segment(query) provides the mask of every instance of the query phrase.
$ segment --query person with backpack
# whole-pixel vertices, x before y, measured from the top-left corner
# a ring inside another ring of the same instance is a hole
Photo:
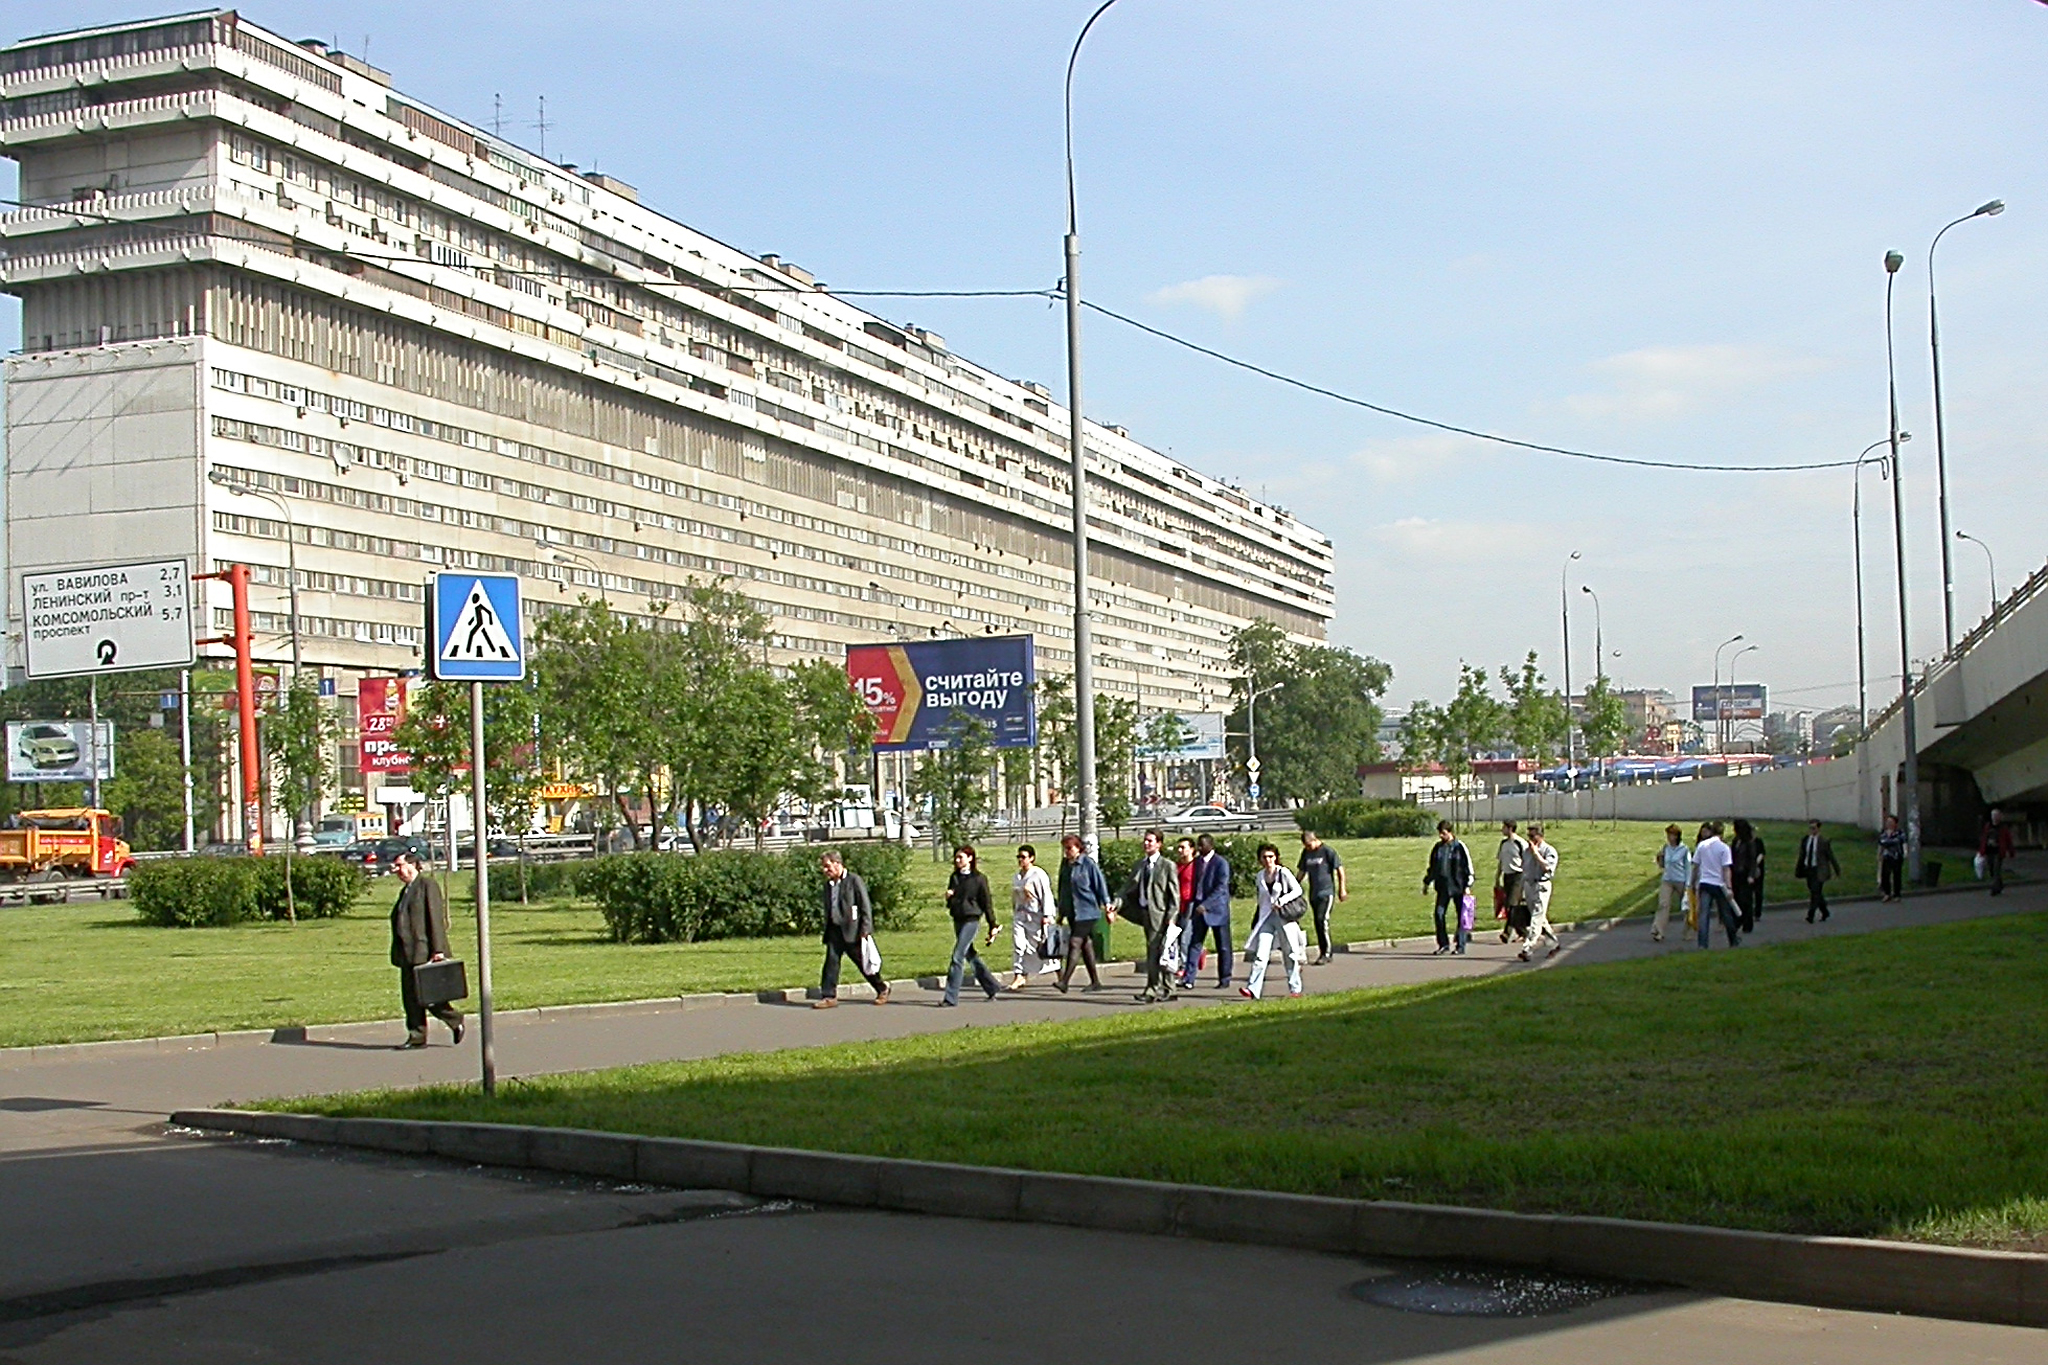
[[[1422,885],[1424,892],[1435,892],[1434,921],[1437,956],[1452,951],[1464,955],[1469,940],[1471,925],[1462,905],[1475,879],[1468,849],[1456,836],[1453,824],[1445,818],[1437,823],[1437,842],[1432,846]],[[1456,947],[1452,949],[1452,932],[1449,926],[1455,924]]]
[[[1244,951],[1250,966],[1246,983],[1239,991],[1245,998],[1259,1000],[1273,947],[1277,941],[1282,954],[1290,998],[1303,995],[1302,964],[1306,954],[1306,939],[1298,922],[1309,910],[1308,900],[1296,875],[1280,863],[1278,846],[1268,843],[1259,846],[1259,868],[1254,877],[1258,908]]]

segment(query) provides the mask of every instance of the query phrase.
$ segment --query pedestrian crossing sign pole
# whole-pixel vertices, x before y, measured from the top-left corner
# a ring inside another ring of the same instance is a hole
[[[496,1091],[489,926],[489,883],[483,688],[486,682],[520,681],[526,675],[519,583],[517,576],[442,572],[434,575],[429,594],[428,666],[434,680],[470,683],[471,773],[478,951],[478,1006],[482,1088],[487,1095]],[[448,832],[451,854],[456,845],[452,819]]]

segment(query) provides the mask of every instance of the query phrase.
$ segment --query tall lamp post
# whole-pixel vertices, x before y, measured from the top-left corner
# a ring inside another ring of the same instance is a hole
[[[1592,597],[1596,612],[1596,625],[1595,684],[1600,683],[1604,678],[1604,633],[1601,604],[1597,593],[1589,585],[1582,585],[1582,593]],[[1598,767],[1603,761],[1599,755],[1592,755]]]
[[[543,540],[536,542],[537,547],[547,554],[551,562],[563,565],[579,564],[589,569],[595,577],[600,600],[608,606],[608,599],[602,567],[594,559],[571,550],[567,550]]]
[[[1727,690],[1717,709],[1722,732],[1721,748],[1724,755],[1728,750],[1729,744],[1734,735],[1734,727],[1728,714],[1736,684],[1736,667],[1741,657],[1760,648],[1760,644],[1752,643],[1735,652],[1729,659]]]
[[[1576,728],[1573,723],[1569,626],[1569,600],[1566,582],[1571,564],[1582,558],[1580,550],[1573,550],[1560,569],[1560,597],[1562,632],[1562,653],[1564,696],[1567,719],[1567,768],[1575,768],[1577,759]]]
[[[252,496],[265,500],[277,508],[285,519],[287,527],[288,608],[291,617],[289,635],[294,681],[301,670],[302,663],[295,547],[296,541],[296,524],[289,505],[281,498],[265,490],[252,487],[229,477],[217,466],[209,475],[210,481],[234,494]]]
[[[1716,742],[1719,746],[1722,724],[1722,713],[1724,709],[1720,667],[1721,652],[1730,646],[1744,640],[1744,634],[1738,633],[1720,644],[1714,652],[1714,682],[1712,695],[1714,700],[1714,711],[1716,723]]]
[[[1901,720],[1904,734],[1903,795],[1907,841],[1907,874],[1914,883],[1919,883],[1922,871],[1916,717],[1910,644],[1909,607],[1904,540],[1903,494],[1893,328],[1893,297],[1897,271],[1904,261],[1901,254],[1892,250],[1883,258],[1887,276],[1885,309],[1889,423],[1889,458],[1893,497],[1901,663]]]
[[[1117,0],[1104,0],[1081,28],[1070,54],[1064,86],[1065,164],[1069,217],[1064,242],[1064,292],[1067,336],[1074,590],[1073,615],[1075,727],[1080,836],[1087,852],[1094,855],[1099,844],[1096,793],[1091,624],[1088,591],[1088,529],[1080,341],[1081,309],[1078,273],[1080,246],[1073,149],[1073,80],[1081,48],[1091,28]]]
[[[1867,659],[1860,523],[1860,494],[1862,469],[1872,452],[1889,444],[1887,439],[1874,442],[1859,454],[1852,472],[1855,480],[1852,502],[1852,541],[1853,545],[1857,628],[1857,651],[1859,716],[1857,730],[1859,736],[1863,734],[1869,714],[1867,694]],[[1882,477],[1889,478],[1887,468],[1881,459],[1876,462]],[[1902,443],[1910,439],[1910,433],[1900,432],[1899,439]]]
[[[1951,532],[1945,457],[1945,430],[1943,414],[1939,335],[1935,283],[1935,251],[1943,235],[1954,227],[1981,217],[1993,217],[2005,211],[2004,201],[1994,199],[1948,224],[1933,237],[1928,254],[1928,273],[1930,348],[1932,364],[1934,417],[1936,436],[1938,495],[1941,534],[1945,646],[1945,653],[1953,654],[1955,644],[1954,583],[1950,548]]]
[[[1990,595],[1990,607],[1987,613],[1987,618],[1996,612],[2000,600],[1998,592],[1994,559],[1990,547],[1981,539],[1958,529],[1954,534],[1955,539],[1976,543],[1986,555]]]

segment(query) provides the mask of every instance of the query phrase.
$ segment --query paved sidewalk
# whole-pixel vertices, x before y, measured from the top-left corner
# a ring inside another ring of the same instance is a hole
[[[118,1047],[0,1061],[0,1154],[153,1141],[154,1127],[170,1111],[288,1095],[475,1079],[479,1068],[475,1028],[460,1047],[449,1047],[440,1024],[430,1025],[435,1045],[424,1051],[396,1052],[402,1027],[386,1023],[312,1028],[304,1040],[143,1052]],[[1168,1007],[1141,1007],[1134,997],[1143,980],[1128,963],[1106,969],[1104,992],[1060,994],[1043,983],[989,1001],[970,985],[957,1009],[942,1008],[938,991],[900,987],[887,1007],[850,999],[833,1011],[812,1011],[804,1002],[668,1004],[634,1012],[590,1010],[524,1012],[499,1022],[497,1049],[500,1076],[509,1077],[905,1035],[999,1022],[1082,1018],[1147,1008],[1204,1008],[1243,1003],[1234,988],[1218,991],[1213,975]],[[1337,955],[1331,966],[1306,969],[1309,993],[1528,971],[1697,951],[1677,924],[1661,945],[1650,942],[1647,921],[1638,918],[1566,933],[1556,958],[1523,965],[1495,933],[1482,933],[1468,956],[1435,955],[1429,938]],[[1798,910],[1771,910],[1743,951],[1781,942],[2048,908],[2048,886],[2027,885],[1994,900],[1975,888],[1913,898],[1903,903],[1843,902],[1831,922],[1808,927]],[[1286,989],[1276,958],[1267,978],[1268,996]]]

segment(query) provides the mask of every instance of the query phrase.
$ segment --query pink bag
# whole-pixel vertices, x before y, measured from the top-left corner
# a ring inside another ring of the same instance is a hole
[[[1474,895],[1466,894],[1461,899],[1459,909],[1459,929],[1468,935],[1473,931],[1476,909]]]

